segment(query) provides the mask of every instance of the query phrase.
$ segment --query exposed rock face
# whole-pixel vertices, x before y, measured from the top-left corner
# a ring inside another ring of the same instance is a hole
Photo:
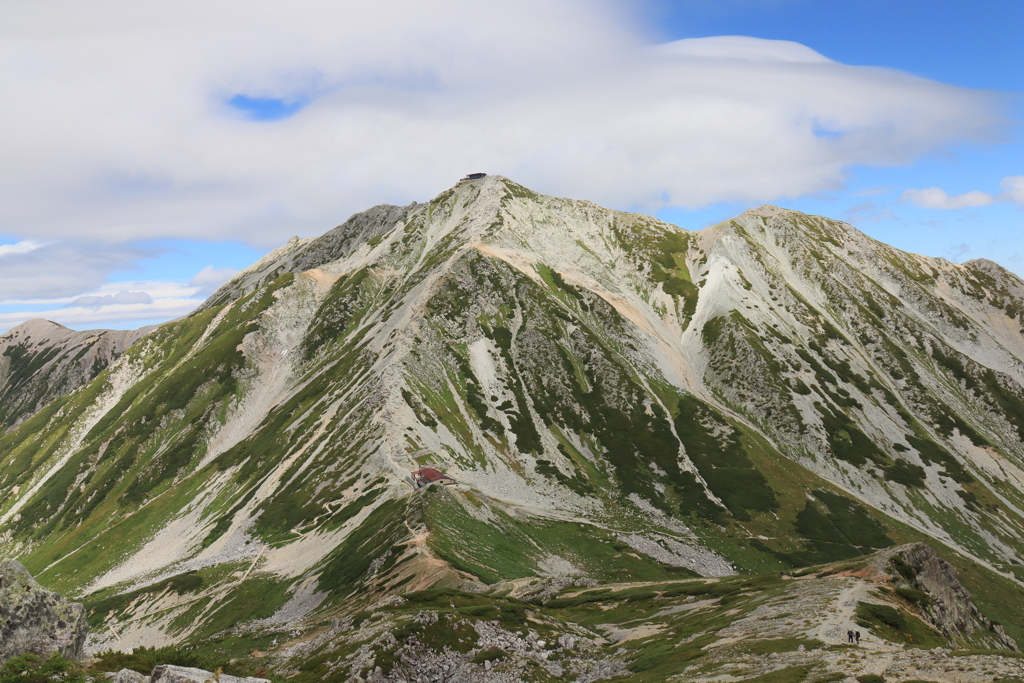
[[[110,683],[150,683],[151,678],[131,669],[123,669],[110,676]]]
[[[959,580],[957,569],[938,556],[932,547],[923,543],[912,543],[881,552],[877,557],[883,569],[894,574],[894,580],[927,593],[931,600],[928,604],[921,606],[922,616],[945,636],[950,637],[958,635],[981,640],[997,649],[1017,650],[1017,644],[1003,632],[1002,627],[992,622],[979,611],[970,593]]]
[[[81,604],[68,602],[60,596],[41,587],[21,564],[13,560],[4,560],[0,565],[0,662],[27,652],[42,654],[57,653],[71,659],[81,659],[88,629],[84,608]]]
[[[9,428],[28,418],[40,408],[56,398],[69,394],[90,381],[115,360],[135,341],[153,329],[148,327],[133,331],[119,330],[100,330],[74,331],[50,321],[36,318],[19,325],[0,337],[0,430]]]
[[[349,256],[374,239],[387,233],[418,207],[417,202],[406,206],[380,205],[354,215],[341,225],[318,237],[302,239],[295,237],[283,246],[275,250],[225,284],[196,310],[200,311],[228,303],[267,284],[284,273],[299,273],[319,267],[326,263]]]
[[[235,590],[234,563],[250,567],[241,581],[276,583],[270,603],[232,604],[230,620],[286,627],[312,611],[348,608],[346,597],[429,587],[442,579],[488,583],[524,578],[656,581],[682,575],[763,572],[857,557],[891,545],[888,518],[900,520],[985,564],[1019,568],[1024,556],[1024,410],[1024,281],[988,262],[963,266],[897,251],[839,222],[766,206],[699,232],[687,232],[649,217],[541,195],[495,175],[452,188],[424,205],[371,208],[320,238],[292,241],[228,283],[196,314],[165,324],[131,347],[98,380],[7,434],[0,444],[0,549],[24,548],[51,580],[81,592],[151,588],[113,610],[94,647],[170,644],[213,622],[214,612],[185,617],[198,591]],[[429,463],[458,479],[459,488],[411,490],[405,477]]]
[[[150,683],[271,683],[268,679],[249,677],[242,678],[223,674],[219,674],[196,668],[167,665],[162,665],[154,668]]]

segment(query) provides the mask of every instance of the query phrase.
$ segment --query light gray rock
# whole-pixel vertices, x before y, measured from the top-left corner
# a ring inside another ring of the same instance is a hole
[[[254,265],[247,268],[219,289],[196,310],[201,311],[233,301],[267,283],[284,273],[300,273],[352,254],[375,237],[386,234],[418,208],[424,208],[414,202],[406,206],[380,205],[353,215],[344,223],[319,237],[301,239],[295,236],[285,245],[274,250]]]
[[[167,665],[161,665],[154,668],[150,683],[271,683],[268,679],[249,677],[242,678],[223,674],[219,674],[196,668]]]
[[[151,678],[131,669],[122,669],[113,675],[110,679],[111,683],[150,683]]]
[[[41,654],[58,653],[70,659],[81,660],[84,655],[84,645],[88,632],[88,626],[83,605],[69,602],[59,595],[40,586],[23,566],[15,560],[5,560],[0,563],[0,662],[27,652],[33,652]]]

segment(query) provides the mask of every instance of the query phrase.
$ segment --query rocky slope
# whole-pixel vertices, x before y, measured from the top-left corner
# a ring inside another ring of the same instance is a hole
[[[1011,638],[1024,635],[1024,625],[1006,604],[1024,577],[1024,389],[1023,282],[991,262],[954,264],[898,251],[834,221],[766,206],[701,232],[687,233],[647,216],[610,211],[586,202],[546,197],[495,176],[459,184],[426,204],[371,209],[320,238],[290,242],[226,284],[196,314],[149,332],[79,390],[50,402],[0,439],[0,553],[19,557],[51,585],[88,599],[99,649],[232,637],[237,647],[269,648],[274,633],[306,633],[383,596],[435,586],[469,589],[540,576],[554,581],[657,582],[696,576],[771,573],[858,556],[903,542],[929,540],[960,569],[981,609],[1003,621]],[[435,463],[461,482],[456,491],[413,491],[409,471]]]
[[[804,570],[793,575],[607,585],[598,589],[566,585],[552,593],[544,581],[500,583],[479,594],[429,590],[383,600],[353,618],[333,624],[315,638],[280,650],[281,669],[294,681],[337,680],[380,682],[439,679],[452,683],[565,680],[692,681],[838,681],[871,674],[890,680],[923,680],[952,683],[1010,681],[1024,672],[1024,660],[1011,653],[977,648],[978,644],[1005,646],[1004,637],[991,622],[982,630],[947,625],[944,635],[928,617],[935,606],[969,609],[970,595],[953,574],[908,590],[902,572],[923,577],[945,563],[925,544],[911,544],[873,555],[865,560]],[[846,632],[860,631],[860,643],[848,644]],[[948,602],[945,597],[956,594],[967,602]]]
[[[145,328],[135,331],[95,330],[77,332],[43,319],[33,319],[14,328],[0,337],[0,429],[10,429],[56,398],[69,394],[93,379],[123,353],[125,349],[153,328]]]

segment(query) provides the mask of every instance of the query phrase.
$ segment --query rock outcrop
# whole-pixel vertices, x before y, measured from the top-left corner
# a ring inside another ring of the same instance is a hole
[[[277,277],[285,273],[300,273],[341,258],[348,257],[373,240],[386,234],[411,214],[419,205],[414,202],[406,206],[380,205],[354,215],[341,225],[320,236],[302,239],[294,237],[286,244],[274,250],[255,264],[247,268],[221,287],[196,310],[201,311],[231,302],[271,282]]]
[[[0,561],[0,662],[27,652],[41,654],[58,653],[70,659],[81,659],[88,629],[84,608],[81,604],[69,602],[57,594],[40,586],[19,562],[12,560]]]
[[[208,671],[202,669],[169,665],[161,665],[154,668],[150,683],[271,683],[268,679],[249,677],[242,678]]]
[[[1014,640],[1005,634],[1001,626],[994,623],[981,613],[969,592],[960,581],[957,570],[939,556],[932,547],[924,543],[911,543],[877,553],[877,562],[884,571],[891,574],[893,582],[924,592],[929,597],[917,605],[926,621],[947,637],[959,636],[998,649],[1017,650],[1017,645]]]

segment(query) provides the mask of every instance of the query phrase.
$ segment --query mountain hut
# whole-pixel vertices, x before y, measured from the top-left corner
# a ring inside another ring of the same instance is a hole
[[[457,482],[452,478],[436,469],[427,467],[419,470],[413,473],[413,480],[417,489],[436,482],[446,486],[457,485]]]

